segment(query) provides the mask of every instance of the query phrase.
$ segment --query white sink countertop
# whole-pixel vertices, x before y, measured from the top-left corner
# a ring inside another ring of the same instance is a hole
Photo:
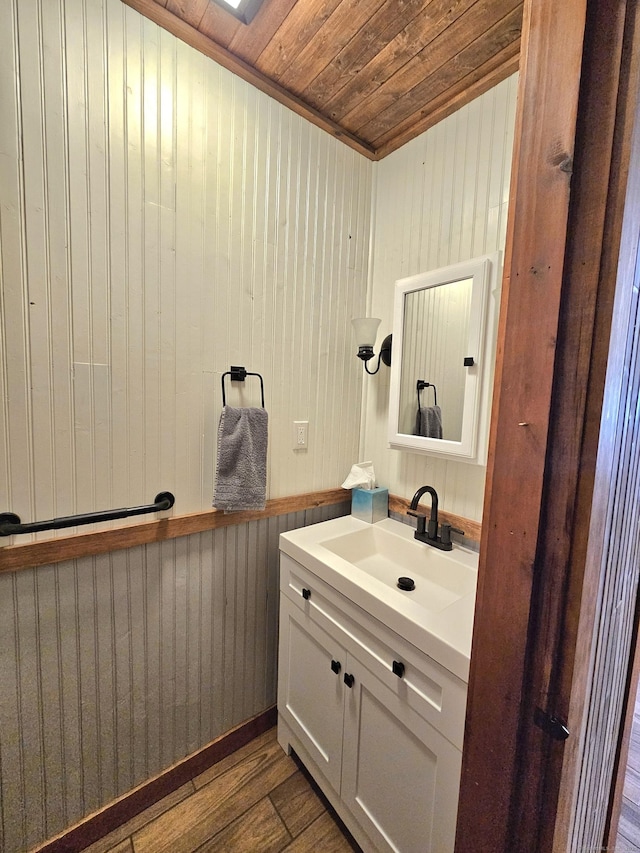
[[[443,551],[416,540],[413,527],[389,518],[371,525],[349,515],[280,534],[280,549],[348,598],[464,681],[468,681],[477,576],[478,554],[454,543],[452,551]],[[398,577],[411,577],[415,582],[415,590],[407,591],[397,588]]]

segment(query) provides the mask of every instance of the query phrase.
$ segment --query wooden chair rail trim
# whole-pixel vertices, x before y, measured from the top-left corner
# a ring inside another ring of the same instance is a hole
[[[13,571],[126,549],[207,531],[323,506],[333,505],[350,500],[346,490],[338,488],[278,498],[267,501],[265,510],[227,513],[214,509],[139,523],[76,534],[22,544],[16,544],[0,547],[0,572]]]
[[[74,853],[87,847],[110,833],[209,768],[273,727],[277,719],[276,707],[272,706],[220,736],[204,747],[153,777],[38,847],[30,853]]]
[[[140,546],[207,531],[319,507],[339,504],[350,500],[350,494],[342,488],[336,488],[268,500],[264,511],[254,511],[227,513],[214,509],[135,524],[98,530],[27,543],[0,546],[0,573],[16,571]],[[464,530],[467,538],[480,541],[480,523],[441,510],[441,518]],[[389,510],[405,514],[410,501],[390,494]]]

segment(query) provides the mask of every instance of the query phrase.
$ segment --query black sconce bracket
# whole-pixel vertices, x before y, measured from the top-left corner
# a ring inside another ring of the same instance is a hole
[[[374,371],[370,371],[367,366],[367,361],[374,357],[373,347],[360,347],[358,355],[364,362],[365,371],[370,375],[375,375],[379,370],[381,360],[386,366],[391,366],[392,340],[392,336],[390,333],[383,341],[381,347],[376,368]]]

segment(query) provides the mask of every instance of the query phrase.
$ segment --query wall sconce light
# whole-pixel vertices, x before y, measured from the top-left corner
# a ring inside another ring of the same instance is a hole
[[[381,361],[389,367],[391,363],[392,335],[390,334],[383,340],[378,359],[377,368],[373,371],[369,370],[366,363],[374,357],[373,347],[376,339],[376,333],[381,320],[376,318],[358,318],[352,320],[358,346],[358,356],[364,363],[365,370],[369,375],[373,375],[377,373],[379,369]]]

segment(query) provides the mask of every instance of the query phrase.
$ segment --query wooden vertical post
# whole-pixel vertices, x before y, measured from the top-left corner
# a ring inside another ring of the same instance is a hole
[[[580,612],[570,611],[570,593],[583,573],[599,428],[595,405],[602,393],[607,356],[613,285],[610,274],[601,288],[605,248],[612,254],[620,234],[619,193],[608,190],[612,164],[624,184],[624,157],[615,148],[616,111],[625,13],[624,5],[598,0],[556,4],[543,0],[525,3],[520,89],[490,454],[487,481],[456,852],[550,850],[554,834],[564,748],[532,723],[536,708],[551,714],[568,712]],[[610,311],[595,312],[598,297]]]

